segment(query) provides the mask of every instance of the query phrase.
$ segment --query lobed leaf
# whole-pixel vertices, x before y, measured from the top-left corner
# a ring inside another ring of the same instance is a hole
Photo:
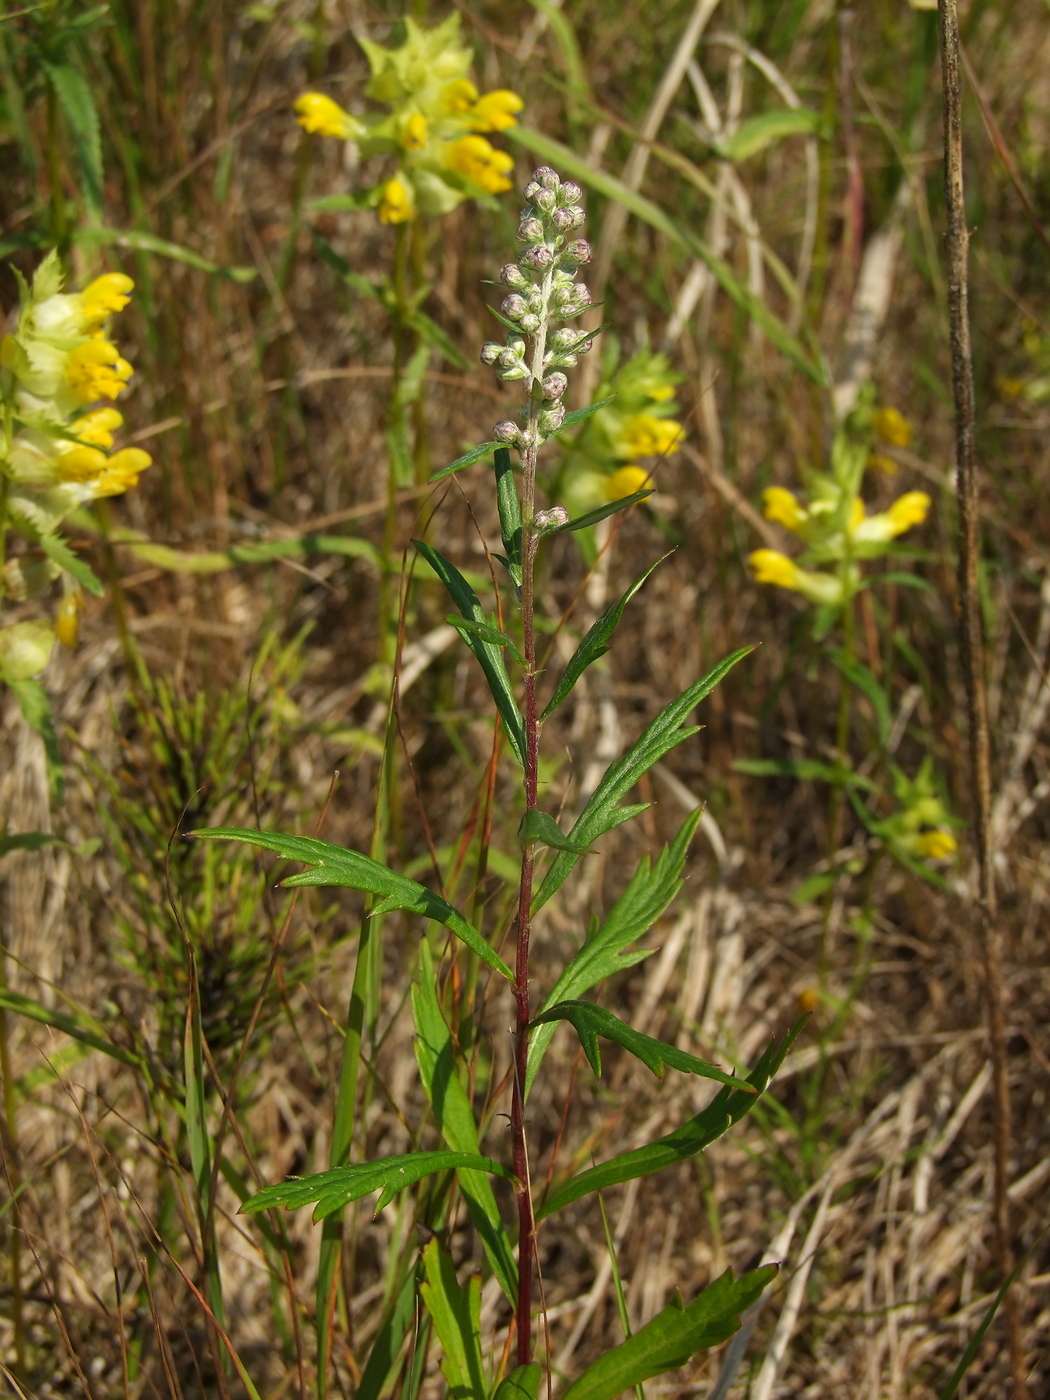
[[[310,866],[310,870],[285,878],[281,883],[286,887],[348,887],[380,896],[381,900],[371,912],[376,915],[397,910],[420,914],[445,926],[492,968],[510,981],[514,980],[513,973],[468,919],[434,892],[363,854],[309,837],[291,836],[245,829],[207,828],[190,833],[196,838],[242,840]]]
[[[520,765],[525,768],[525,735],[524,722],[508,678],[500,646],[468,634],[464,639],[482,667],[489,689],[505,727],[511,747]],[[463,617],[472,622],[486,623],[485,613],[473,589],[457,568],[429,544],[413,539],[414,544],[444,584]]]
[[[547,718],[565,699],[586,669],[609,650],[605,643],[617,626],[627,604],[639,590],[657,566],[667,558],[667,554],[653,564],[639,579],[635,581],[619,600],[610,605],[589,629],[570,659],[551,699],[540,716],[541,721]]]
[[[601,1076],[601,1061],[598,1040],[600,1036],[622,1046],[637,1058],[660,1079],[667,1068],[677,1069],[752,1093],[757,1092],[749,1083],[723,1071],[713,1064],[693,1056],[671,1045],[636,1030],[607,1010],[593,1002],[570,1000],[557,1003],[534,1019],[533,1026],[567,1020],[576,1030],[584,1052],[596,1077]]]
[[[806,1023],[807,1017],[802,1017],[779,1042],[774,1038],[747,1077],[752,1091],[748,1092],[726,1086],[707,1107],[673,1132],[639,1148],[619,1155],[606,1162],[579,1173],[548,1196],[536,1210],[537,1222],[592,1192],[648,1175],[697,1154],[721,1136],[754,1106],[781,1065],[786,1054]]]
[[[241,1206],[242,1214],[277,1208],[294,1209],[315,1203],[314,1220],[320,1220],[344,1208],[347,1204],[379,1191],[380,1196],[375,1208],[377,1214],[403,1189],[434,1173],[460,1167],[512,1178],[513,1174],[500,1164],[478,1154],[440,1150],[401,1155],[375,1161],[334,1168],[305,1177],[265,1187]]]
[[[599,1358],[565,1391],[563,1400],[609,1400],[655,1376],[685,1365],[696,1352],[719,1344],[738,1330],[742,1314],[755,1302],[780,1268],[772,1263],[749,1272],[737,1280],[729,1269],[700,1293],[687,1307],[679,1296],[628,1339]]]
[[[523,844],[538,843],[557,850],[569,852],[579,855],[595,853],[587,847],[572,841],[563,835],[554,818],[546,813],[536,808],[526,811],[519,825],[518,836]]]
[[[643,808],[618,809],[618,805],[641,776],[669,751],[697,731],[696,727],[682,727],[687,715],[752,648],[747,646],[734,652],[660,711],[631,748],[608,769],[569,833],[569,838],[587,846],[600,836]],[[561,852],[553,861],[534,899],[534,913],[549,900],[569,875],[579,857],[569,852]]]

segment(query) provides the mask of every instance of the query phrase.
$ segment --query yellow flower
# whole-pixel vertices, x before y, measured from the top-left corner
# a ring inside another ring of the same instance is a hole
[[[912,426],[904,416],[894,407],[886,407],[876,411],[873,418],[873,427],[877,437],[892,446],[900,448],[909,447],[913,434]]]
[[[131,292],[135,285],[132,279],[121,273],[109,273],[101,276],[88,285],[80,294],[81,306],[86,318],[95,326],[99,325],[111,314],[119,313],[128,305]]]
[[[55,630],[59,642],[64,646],[71,649],[76,647],[79,637],[80,615],[84,605],[83,593],[78,587],[65,593],[59,607],[56,619]]]
[[[301,95],[294,104],[298,123],[309,133],[316,133],[351,140],[360,134],[361,128],[357,120],[326,95],[318,92],[308,92]]]
[[[427,144],[428,124],[427,119],[422,113],[412,112],[407,118],[402,139],[402,145],[407,150],[423,150]]]
[[[862,516],[856,524],[851,524],[851,534],[860,543],[885,543],[925,520],[931,501],[927,493],[914,491],[904,494],[885,512],[866,517]]]
[[[133,372],[131,365],[121,357],[115,346],[102,339],[92,339],[78,346],[69,353],[66,369],[66,377],[70,388],[76,398],[85,403],[101,398],[117,398]]]
[[[413,209],[410,191],[402,180],[396,177],[388,181],[384,187],[382,201],[379,207],[379,217],[381,222],[394,225],[411,219]]]
[[[113,447],[113,432],[121,427],[124,420],[120,412],[114,408],[103,407],[84,414],[72,424],[72,428],[80,442],[97,447]]]
[[[652,485],[651,474],[638,465],[628,465],[618,469],[606,479],[604,488],[606,499],[610,501],[619,500]]]
[[[770,584],[789,590],[799,592],[811,602],[828,605],[836,605],[842,601],[842,585],[840,580],[829,574],[802,569],[780,551],[769,549],[762,549],[750,553],[749,560],[757,582]]]
[[[470,112],[472,130],[479,132],[499,132],[517,124],[516,114],[523,110],[524,102],[517,94],[509,90],[501,89],[487,93],[477,100]]]
[[[478,100],[478,90],[470,80],[464,78],[455,81],[447,85],[442,94],[442,104],[446,112],[450,114],[462,114],[468,112]]]
[[[482,135],[468,135],[453,143],[448,152],[448,167],[470,180],[484,190],[492,194],[504,192],[512,188],[512,182],[507,177],[514,164],[512,157],[505,152],[494,148]]]
[[[142,449],[131,447],[120,450],[108,459],[102,472],[93,483],[95,497],[110,497],[122,494],[137,485],[141,472],[152,465],[152,457]]]
[[[100,448],[89,445],[78,445],[61,452],[58,460],[59,474],[62,481],[82,483],[95,481],[106,468],[110,460]]]
[[[763,509],[766,518],[797,533],[808,518],[808,513],[800,504],[794,494],[785,488],[775,486],[766,489],[763,493]]]
[[[675,450],[684,438],[684,430],[681,424],[672,419],[661,419],[649,414],[642,413],[629,418],[624,426],[622,442],[625,451],[630,457],[647,456],[664,456]]]
[[[921,857],[936,860],[946,859],[955,853],[958,849],[957,842],[950,832],[939,830],[935,830],[920,835],[915,843],[915,852]]]

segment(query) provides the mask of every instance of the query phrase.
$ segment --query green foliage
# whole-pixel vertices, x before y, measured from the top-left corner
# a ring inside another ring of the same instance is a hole
[[[423,1261],[426,1278],[420,1289],[420,1294],[434,1324],[443,1352],[441,1367],[453,1400],[486,1400],[488,1388],[485,1382],[480,1340],[480,1314],[481,1280],[476,1275],[470,1277],[465,1287],[459,1286],[451,1259],[441,1250],[435,1237],[423,1249]]]

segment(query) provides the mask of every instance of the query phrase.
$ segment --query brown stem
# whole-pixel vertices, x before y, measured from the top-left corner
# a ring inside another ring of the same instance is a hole
[[[994,1228],[996,1261],[1004,1281],[1013,1266],[1008,1190],[1011,1121],[1005,1024],[1002,935],[997,918],[992,846],[990,753],[978,584],[979,534],[979,484],[975,445],[975,402],[968,304],[968,232],[964,205],[960,65],[957,0],[939,0],[941,54],[944,95],[945,171],[948,276],[952,366],[956,430],[956,486],[959,521],[958,583],[960,598],[959,632],[968,715],[972,815],[978,867],[978,926],[984,966],[994,1103]],[[1028,1400],[1023,1338],[1015,1291],[1009,1291],[1005,1299],[1014,1395],[1020,1400]]]

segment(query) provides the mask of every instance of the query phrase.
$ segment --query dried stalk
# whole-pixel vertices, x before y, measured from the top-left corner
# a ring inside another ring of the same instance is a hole
[[[968,715],[972,816],[978,867],[977,920],[984,966],[993,1089],[994,1133],[994,1231],[996,1262],[1004,1281],[1013,1266],[1008,1189],[1011,1123],[1004,1007],[1002,935],[997,918],[992,843],[990,753],[978,584],[979,532],[979,485],[975,446],[975,403],[968,305],[968,232],[964,206],[959,41],[957,0],[939,0],[945,143],[944,168],[947,215],[947,256],[952,368],[956,429],[956,487],[959,522],[958,584],[960,600],[959,631]],[[1005,1298],[1014,1396],[1027,1400],[1023,1339],[1015,1292]]]

